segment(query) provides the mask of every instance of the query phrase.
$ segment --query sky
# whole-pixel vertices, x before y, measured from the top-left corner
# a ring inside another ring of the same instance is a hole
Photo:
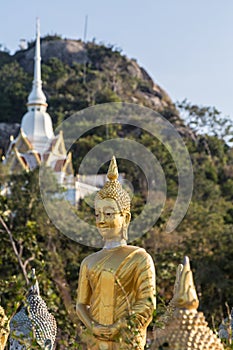
[[[203,106],[214,106],[233,121],[233,93],[232,89],[233,77],[233,0],[120,0],[116,1],[104,0],[68,0],[64,1],[44,0],[0,0],[0,44],[7,47],[12,53],[19,49],[20,39],[33,40],[35,36],[35,27],[36,17],[40,17],[41,29],[41,37],[50,34],[60,34],[63,38],[74,39],[84,39],[85,19],[88,15],[86,39],[89,41],[95,39],[97,43],[111,44],[121,49],[123,54],[135,59],[149,74],[170,96],[174,102],[186,99],[191,102]]]

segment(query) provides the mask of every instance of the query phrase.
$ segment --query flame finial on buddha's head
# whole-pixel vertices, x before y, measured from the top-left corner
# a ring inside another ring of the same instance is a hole
[[[121,211],[130,212],[130,197],[127,191],[125,191],[122,187],[122,186],[118,180],[118,169],[116,161],[115,156],[113,156],[111,161],[109,167],[107,175],[109,181],[106,182],[102,189],[98,192],[96,196],[95,201],[102,199],[108,198],[113,199],[116,201]]]

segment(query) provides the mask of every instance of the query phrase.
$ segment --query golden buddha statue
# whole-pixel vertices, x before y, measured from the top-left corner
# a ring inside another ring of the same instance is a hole
[[[9,322],[4,310],[1,305],[0,308],[0,350],[3,350],[5,348],[9,333]]]
[[[104,241],[104,247],[98,252],[90,255],[83,260],[80,270],[77,297],[77,314],[86,328],[83,334],[83,339],[87,345],[88,349],[96,350],[143,349],[146,342],[146,329],[152,318],[153,311],[155,307],[155,274],[154,265],[151,257],[143,248],[127,245],[127,231],[130,220],[130,198],[128,194],[122,187],[118,180],[118,171],[115,157],[112,157],[107,176],[109,180],[97,194],[95,200],[96,225]]]

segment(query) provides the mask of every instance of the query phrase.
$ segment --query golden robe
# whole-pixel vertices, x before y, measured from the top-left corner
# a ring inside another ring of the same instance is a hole
[[[146,329],[152,318],[152,314],[155,307],[155,274],[154,265],[151,256],[144,249],[137,247],[128,245],[110,249],[104,249],[85,258],[81,264],[78,289],[77,303],[88,305],[90,318],[100,324],[105,325],[110,325],[119,320],[127,326],[121,328],[116,338],[112,341],[102,340],[90,334],[86,341],[88,345],[88,349],[96,350],[143,349],[146,341]]]

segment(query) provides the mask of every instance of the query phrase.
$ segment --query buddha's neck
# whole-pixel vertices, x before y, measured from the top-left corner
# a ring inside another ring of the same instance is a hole
[[[103,249],[112,249],[114,248],[123,246],[127,245],[127,243],[125,239],[120,239],[122,240],[106,240],[104,245]]]

